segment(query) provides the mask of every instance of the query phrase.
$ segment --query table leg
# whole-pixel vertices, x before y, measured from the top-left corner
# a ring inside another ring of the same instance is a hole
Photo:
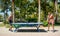
[[[14,28],[14,32],[18,32],[17,31],[19,27],[19,26],[14,25],[15,29]]]
[[[39,30],[40,25],[37,25],[37,31],[40,32],[40,28]]]

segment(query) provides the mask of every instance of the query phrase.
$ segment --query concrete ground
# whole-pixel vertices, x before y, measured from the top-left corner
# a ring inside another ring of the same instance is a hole
[[[0,22],[0,24],[3,24],[3,22]]]
[[[2,27],[0,27],[0,36],[60,36],[60,26],[55,26],[55,30],[57,31],[53,32],[51,31],[52,29],[50,26],[50,31],[47,31],[47,27],[40,27],[40,29],[43,29],[47,32],[12,32],[8,31],[8,28]],[[24,28],[19,28],[22,29],[37,29],[34,27],[22,27]]]

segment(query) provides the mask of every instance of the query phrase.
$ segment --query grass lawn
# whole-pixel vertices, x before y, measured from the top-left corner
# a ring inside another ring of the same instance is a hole
[[[4,25],[7,29],[8,28],[11,26],[9,24],[3,25],[5,24],[0,24],[0,27],[4,27]]]
[[[4,24],[0,24],[0,27],[4,27],[5,25]]]

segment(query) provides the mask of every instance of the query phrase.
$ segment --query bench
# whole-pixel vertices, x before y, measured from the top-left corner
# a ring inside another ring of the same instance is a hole
[[[12,24],[15,28],[14,32],[15,31],[17,31],[19,27],[36,27],[38,32],[39,30],[40,25],[44,24],[41,22],[39,23],[12,23]]]

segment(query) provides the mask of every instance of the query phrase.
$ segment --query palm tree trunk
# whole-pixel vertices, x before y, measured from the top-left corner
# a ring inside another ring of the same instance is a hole
[[[57,22],[57,0],[55,0],[55,6],[56,10],[55,8],[56,16],[55,22]]]
[[[40,7],[40,0],[38,0],[38,21],[40,24],[40,10],[41,12]]]
[[[13,19],[13,24],[14,22],[14,0],[12,0],[12,7]]]

